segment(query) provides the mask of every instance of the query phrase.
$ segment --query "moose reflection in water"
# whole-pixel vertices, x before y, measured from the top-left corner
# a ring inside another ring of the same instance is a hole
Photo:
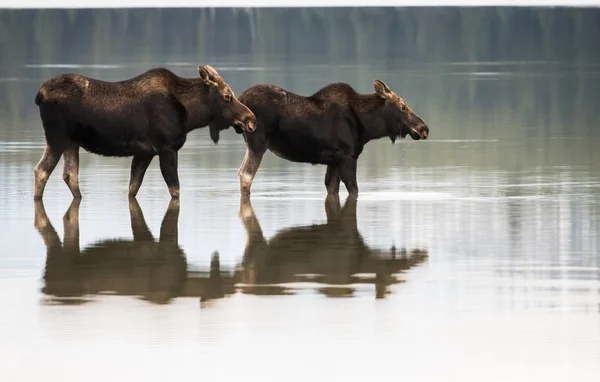
[[[141,209],[137,201],[132,197],[129,206],[133,239],[122,238],[102,240],[80,251],[79,240],[79,209],[80,199],[74,199],[64,216],[64,233],[63,244],[48,218],[42,200],[35,201],[35,227],[41,235],[47,248],[46,267],[42,292],[53,297],[52,301],[67,304],[84,304],[89,296],[103,293],[127,296],[138,296],[147,301],[160,304],[169,303],[174,297],[198,297],[203,300],[223,297],[234,292],[231,277],[221,277],[219,267],[218,254],[214,254],[209,276],[202,272],[189,272],[185,252],[178,244],[178,234],[179,200],[171,200],[162,222],[159,240],[155,240],[146,223]]]
[[[296,287],[284,284],[303,282],[296,285],[311,285],[304,282],[312,281],[318,284],[318,291],[329,297],[353,296],[359,289],[361,285],[374,284],[376,298],[384,298],[390,285],[402,282],[393,275],[407,270],[424,262],[428,256],[427,251],[415,249],[407,253],[405,249],[399,250],[392,246],[390,250],[384,251],[370,248],[364,241],[358,229],[356,216],[357,198],[350,195],[341,209],[339,195],[328,195],[325,202],[327,223],[289,228],[278,232],[270,241],[266,240],[248,197],[241,197],[239,217],[247,233],[247,244],[244,255],[242,269],[236,272],[237,287],[247,294],[291,294]]]
[[[178,243],[179,200],[171,200],[161,224],[159,240],[155,240],[146,223],[141,209],[135,198],[130,199],[129,207],[133,239],[119,238],[102,240],[82,250],[79,243],[79,213],[80,199],[74,199],[63,217],[64,237],[62,242],[47,216],[42,199],[35,202],[35,226],[45,242],[47,252],[43,291],[53,303],[80,304],[90,301],[94,295],[107,294],[139,297],[151,303],[165,304],[177,297],[197,297],[203,302],[220,299],[240,291],[249,294],[267,294],[274,295],[291,294],[294,288],[288,283],[311,280],[319,284],[318,290],[328,296],[352,296],[361,284],[374,284],[376,297],[383,298],[391,284],[402,282],[393,276],[427,260],[427,252],[422,250],[396,250],[393,246],[388,252],[369,248],[358,231],[356,217],[357,199],[350,196],[342,209],[337,195],[329,195],[325,202],[327,223],[303,227],[294,227],[282,230],[269,241],[265,239],[249,199],[242,196],[239,216],[247,233],[248,239],[240,269],[230,273],[221,269],[218,252],[214,251],[209,272],[190,271],[184,251]]]

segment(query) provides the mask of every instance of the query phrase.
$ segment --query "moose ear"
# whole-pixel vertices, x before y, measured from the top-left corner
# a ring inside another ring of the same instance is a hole
[[[383,82],[381,80],[375,79],[373,82],[374,88],[377,94],[383,98],[387,98],[393,94],[392,90]]]
[[[211,66],[209,65],[205,65],[204,67],[212,77],[213,80],[216,80],[221,77],[220,76],[216,70]]]
[[[208,85],[218,87],[218,79],[220,78],[217,73],[213,68],[208,65],[203,66],[199,65],[198,68],[199,73],[202,80]]]
[[[199,74],[201,78],[205,81],[209,81],[210,79],[210,75],[207,69],[203,66],[199,65],[198,68]]]

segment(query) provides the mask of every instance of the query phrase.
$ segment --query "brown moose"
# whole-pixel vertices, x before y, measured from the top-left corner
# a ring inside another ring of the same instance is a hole
[[[106,157],[133,157],[129,185],[129,197],[136,197],[146,171],[154,156],[158,155],[162,175],[173,199],[179,198],[180,190],[178,171],[178,152],[183,146],[190,131],[213,124],[226,128],[233,125],[238,132],[250,132],[256,128],[256,118],[248,108],[239,102],[231,88],[211,66],[198,66],[199,78],[183,78],[164,68],[151,69],[133,78],[115,82],[108,82],[69,73],[53,77],[42,84],[34,101],[38,106],[45,134],[46,146],[44,153],[34,170],[34,200],[42,199],[46,183],[62,155],[64,159],[63,178],[75,199],[81,199],[78,177],[79,169],[79,148]]]
[[[357,93],[351,86],[345,83],[336,83],[325,86],[312,95],[307,97],[298,95],[276,86],[262,84],[251,87],[240,94],[239,100],[251,109],[257,118],[257,129],[250,134],[236,128],[236,132],[243,133],[246,144],[246,153],[238,172],[241,194],[248,197],[253,180],[267,149],[281,158],[294,162],[327,165],[325,184],[328,194],[339,194],[340,180],[344,183],[350,195],[359,195],[356,175],[358,159],[368,141],[388,136],[394,143],[398,136],[403,138],[410,134],[413,140],[426,139],[429,134],[429,128],[421,118],[410,109],[406,102],[381,81],[376,79],[374,83],[375,92],[368,94]],[[218,130],[211,126],[211,136]]]

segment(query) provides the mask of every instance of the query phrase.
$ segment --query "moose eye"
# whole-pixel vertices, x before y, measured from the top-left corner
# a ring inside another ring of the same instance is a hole
[[[230,94],[226,94],[224,97],[225,102],[229,103],[230,102],[232,98]]]
[[[401,105],[401,111],[404,111],[402,112],[406,111],[406,105]]]

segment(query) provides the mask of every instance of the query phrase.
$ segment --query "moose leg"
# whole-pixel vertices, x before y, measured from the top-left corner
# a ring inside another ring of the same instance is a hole
[[[238,173],[240,184],[240,191],[242,196],[249,196],[252,183],[255,176],[259,168],[265,151],[261,151],[263,152],[253,150],[247,147],[243,161],[238,171]]]
[[[325,208],[327,219],[327,223],[332,222],[340,217],[341,211],[340,199],[338,194],[328,194],[325,200]]]
[[[79,209],[81,201],[81,198],[74,198],[71,203],[68,209],[63,217],[64,235],[64,242],[63,246],[65,250],[75,253],[79,253],[79,239],[80,235],[79,224]]]
[[[42,157],[34,169],[34,200],[41,200],[48,180],[51,174],[54,170],[60,158],[62,151],[56,149],[47,144]]]
[[[250,199],[244,196],[240,196],[240,208],[238,213],[238,217],[242,222],[247,233],[258,233],[262,236],[262,231],[259,224],[253,209]]]
[[[261,226],[256,216],[251,203],[250,198],[243,196],[240,199],[240,207],[238,217],[242,223],[247,235],[247,246],[255,246],[259,244],[264,247],[266,243]],[[266,253],[264,250],[262,253]]]
[[[180,204],[178,199],[171,199],[166,212],[161,223],[160,234],[159,238],[160,242],[169,242],[177,245],[178,241],[178,221],[180,209]]]
[[[339,194],[339,188],[341,179],[339,166],[336,164],[328,164],[325,177],[325,184],[328,194],[336,195]]]
[[[154,156],[152,155],[135,155],[132,161],[131,168],[129,188],[129,198],[135,198],[140,188],[147,169],[149,166]]]
[[[261,264],[261,260],[269,258],[270,252],[268,244],[265,238],[260,224],[253,209],[250,199],[246,196],[241,196],[240,201],[240,207],[238,216],[246,233],[247,239],[242,262],[243,266],[242,278],[241,283],[256,284],[257,278],[257,264]]]
[[[345,185],[347,190],[351,196],[356,197],[358,196],[358,188],[356,176],[357,166],[357,161],[355,158],[349,157],[342,162],[340,166],[341,178]]]
[[[129,202],[130,220],[134,241],[153,241],[154,239],[153,235],[148,227],[146,222],[141,208],[136,198],[130,198]]]
[[[148,227],[144,217],[143,212],[136,198],[130,198],[129,202],[130,220],[134,241],[153,241],[154,239],[153,235]]]
[[[347,198],[341,211],[341,215],[344,229],[354,234],[358,235],[357,216],[357,197],[350,194]]]
[[[178,169],[178,153],[175,151],[166,151],[159,154],[159,156],[161,173],[168,187],[168,189],[172,199],[178,199],[180,195],[180,187],[177,169]]]
[[[82,196],[80,191],[79,184],[78,176],[79,168],[79,146],[71,146],[64,151],[63,156],[64,164],[63,175],[63,179],[69,188],[72,194],[74,199],[81,199]]]
[[[41,236],[45,244],[48,249],[61,248],[62,244],[60,239],[56,231],[52,225],[46,213],[44,205],[42,200],[36,200],[34,203],[34,226]]]

